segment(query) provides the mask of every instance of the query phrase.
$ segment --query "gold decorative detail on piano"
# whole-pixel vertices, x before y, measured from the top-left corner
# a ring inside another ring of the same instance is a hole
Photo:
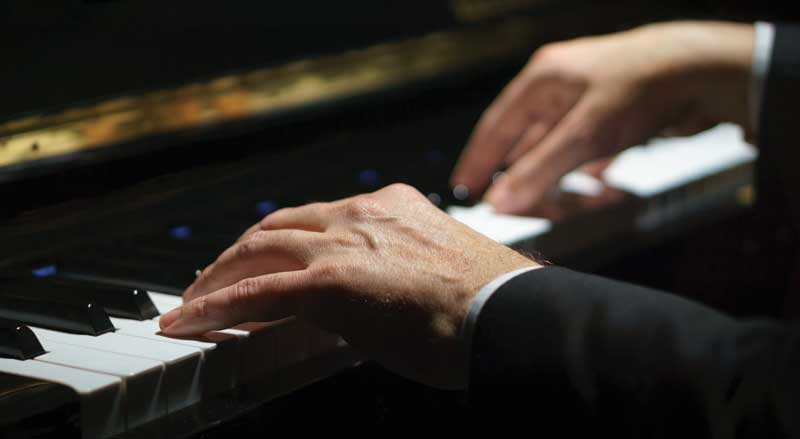
[[[740,206],[746,207],[750,207],[755,205],[756,199],[756,190],[752,184],[749,184],[742,187],[737,190],[735,196],[737,201]]]
[[[462,21],[470,22],[499,17],[505,14],[522,10],[536,6],[544,5],[553,2],[550,0],[451,0],[451,6],[456,18]]]
[[[531,50],[531,44],[542,31],[542,26],[536,26],[527,19],[514,18],[499,23],[430,34],[422,37],[374,46],[330,56],[296,62],[276,67],[243,73],[137,96],[128,96],[85,107],[70,109],[59,114],[36,116],[0,124],[0,167],[86,151],[166,134],[170,134],[247,118],[262,118],[407,85],[455,72],[490,65]]]

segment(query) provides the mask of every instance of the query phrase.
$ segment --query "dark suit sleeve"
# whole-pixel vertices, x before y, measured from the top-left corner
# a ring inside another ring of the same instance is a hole
[[[759,133],[757,141],[760,152],[759,162],[757,168],[757,177],[759,202],[780,221],[791,220],[796,230],[800,230],[800,203],[798,203],[798,191],[800,191],[800,127],[800,50],[800,26],[777,25],[768,75],[764,84],[759,121]]]
[[[797,261],[800,257],[800,174],[800,98],[800,26],[780,24],[776,26],[768,73],[764,86],[760,108],[758,140],[759,158],[756,169],[757,204],[752,216],[755,223],[760,249],[754,264],[759,266],[754,272],[760,272],[762,295],[769,296],[768,300],[781,305],[773,306],[787,316],[800,317],[800,297],[791,294],[791,285],[800,279],[800,268]]]
[[[547,268],[520,275],[504,285],[486,302],[477,320],[471,351],[470,396],[479,418],[494,425],[520,424],[528,431],[546,437],[687,438],[697,437],[744,438],[796,437],[800,432],[797,423],[800,418],[800,352],[797,333],[771,321],[738,321],[677,296],[557,268]]]

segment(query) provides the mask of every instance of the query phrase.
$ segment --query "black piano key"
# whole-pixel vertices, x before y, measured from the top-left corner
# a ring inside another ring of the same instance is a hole
[[[20,296],[4,293],[0,288],[0,318],[22,322],[27,325],[36,326],[67,332],[90,335],[98,335],[115,330],[111,322],[108,315],[102,307],[90,303],[76,304]]]
[[[11,358],[21,360],[25,360],[34,358],[45,353],[45,351],[37,338],[29,328],[20,322],[8,320],[0,318],[0,357],[7,358]]]
[[[73,304],[94,303],[104,308],[109,315],[128,319],[143,320],[150,319],[158,316],[158,312],[147,293],[146,289],[139,287],[125,287],[86,281],[74,280],[60,277],[55,273],[47,278],[26,278],[0,279],[0,289],[8,293],[33,298],[50,299]]]

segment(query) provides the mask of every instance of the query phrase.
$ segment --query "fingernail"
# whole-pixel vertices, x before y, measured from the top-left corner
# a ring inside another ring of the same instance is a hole
[[[188,337],[199,336],[215,329],[215,323],[201,319],[184,317],[185,318],[179,318],[164,329],[161,330],[164,335],[175,337]]]
[[[204,332],[198,325],[198,324],[191,321],[193,319],[182,318],[177,318],[172,323],[163,328],[161,332],[166,336],[179,337],[185,337],[197,335]]]
[[[161,316],[159,321],[159,325],[161,330],[166,332],[166,330],[176,322],[179,318],[181,314],[181,306],[172,310]]]
[[[200,335],[212,330],[215,323],[205,319],[201,319],[182,313],[182,306],[171,311],[163,316],[160,325],[161,331],[164,335],[176,337],[187,337]]]

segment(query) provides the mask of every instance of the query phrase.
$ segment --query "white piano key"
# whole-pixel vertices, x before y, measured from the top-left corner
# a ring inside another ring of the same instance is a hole
[[[34,360],[116,376],[123,380],[127,424],[128,428],[134,428],[159,419],[167,415],[167,395],[163,380],[165,365],[159,361],[112,353],[65,344],[43,339],[40,341],[46,353],[35,358]]]
[[[116,377],[34,360],[23,361],[12,359],[0,358],[0,372],[58,383],[72,388],[80,397],[81,411],[81,421],[82,437],[87,438],[103,438],[123,434],[125,430],[124,408],[122,385],[122,380]]]
[[[452,217],[473,229],[502,244],[508,245],[525,239],[529,239],[547,232],[551,229],[552,225],[548,219],[496,214],[490,205],[483,203],[472,207],[451,206],[446,210]]]
[[[170,413],[199,403],[202,398],[203,386],[202,377],[203,371],[202,352],[195,348],[145,339],[139,337],[110,333],[94,336],[71,334],[39,328],[30,328],[39,339],[77,346],[95,350],[120,354],[155,360],[165,364],[164,384],[167,390],[167,408]]]
[[[239,337],[242,346],[241,355],[240,382],[244,384],[266,377],[273,376],[276,370],[276,338],[278,334],[276,328],[280,326],[281,322],[255,323],[242,324],[222,331],[221,332]]]
[[[236,327],[218,331],[228,334],[234,335],[240,338],[241,356],[240,383],[245,383],[268,377],[279,369],[287,369],[314,356],[327,354],[339,349],[346,348],[346,344],[337,334],[331,334],[298,322],[293,317],[279,321],[243,324]],[[183,304],[182,297],[149,291],[150,296],[158,311],[163,314]]]
[[[275,353],[277,328],[284,323],[280,322],[272,322],[268,323],[248,323],[232,328],[218,331],[238,337],[240,341],[240,358],[239,383],[246,383],[275,373],[276,365]],[[181,297],[151,291],[147,291],[160,314],[163,314],[182,305],[183,301]],[[155,317],[154,321],[158,321],[159,317]]]
[[[168,343],[199,349],[203,354],[204,369],[203,380],[205,396],[213,396],[233,389],[237,386],[241,359],[239,338],[234,335],[217,332],[209,332],[200,337],[192,338],[174,338],[161,335],[158,323],[152,320],[138,321],[111,317],[111,321],[117,329],[117,333],[159,342]]]
[[[559,186],[561,191],[591,197],[596,197],[601,196],[605,189],[602,182],[593,176],[580,171],[572,171],[564,176],[560,181]]]
[[[159,314],[164,314],[182,305],[183,303],[182,297],[173,295],[150,291],[148,291],[148,295],[155,306]],[[155,320],[159,319],[157,317]]]
[[[644,198],[648,198],[703,178],[754,160],[758,157],[755,149],[744,141],[741,128],[732,124],[723,124],[694,136],[658,139],[645,146],[631,148],[620,154],[604,172],[603,178],[609,186],[624,190]]]

